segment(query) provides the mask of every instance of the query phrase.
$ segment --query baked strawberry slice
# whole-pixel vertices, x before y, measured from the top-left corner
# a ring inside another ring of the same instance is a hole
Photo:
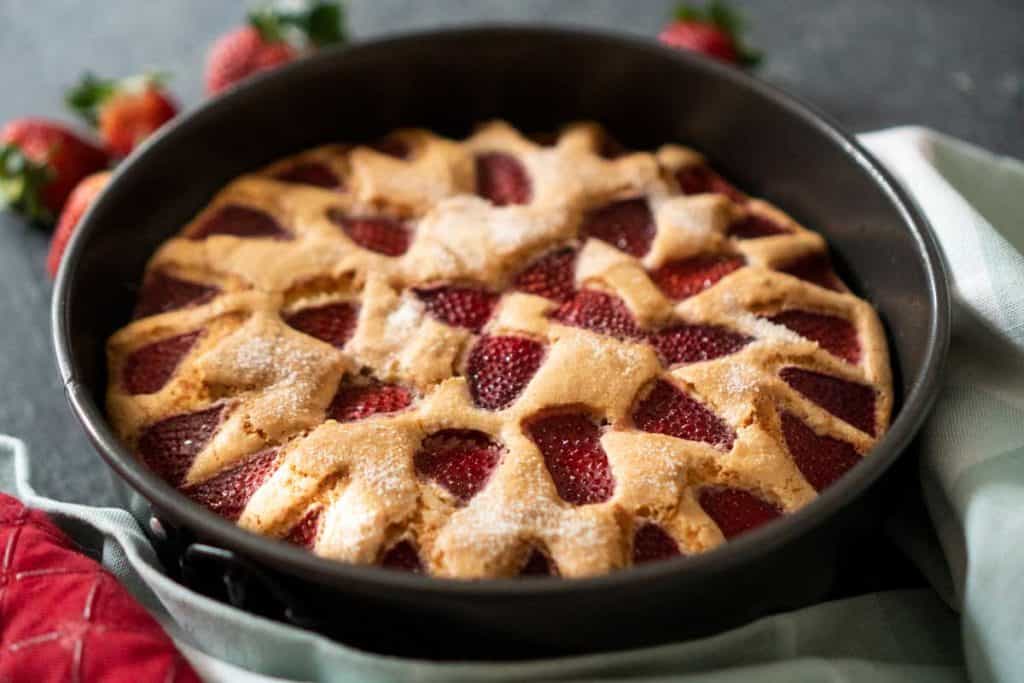
[[[575,292],[575,263],[577,252],[572,248],[564,248],[546,254],[535,260],[513,279],[513,288],[518,291],[543,297],[558,302],[565,302],[572,298]]]
[[[820,436],[796,416],[788,412],[781,412],[780,417],[782,432],[787,448],[799,470],[815,490],[820,492],[832,484],[861,461],[861,456],[851,444],[828,436]]]
[[[476,194],[499,206],[526,204],[530,201],[532,194],[532,184],[524,166],[517,158],[509,154],[500,152],[487,152],[477,155],[475,160],[476,178]]]
[[[785,367],[778,374],[787,384],[811,401],[842,420],[867,433],[874,434],[876,421],[876,392],[872,387],[796,367]]]
[[[668,297],[675,300],[682,300],[695,295],[711,287],[721,279],[745,265],[744,257],[726,254],[703,254],[670,262],[668,262],[650,273],[651,279],[660,290]]]
[[[411,156],[412,150],[409,144],[401,138],[393,135],[389,135],[369,145],[370,148],[382,154],[401,160],[408,160]]]
[[[828,254],[823,252],[817,252],[808,254],[793,261],[779,269],[782,272],[833,291],[845,291],[841,281],[834,271]]]
[[[126,357],[122,370],[122,385],[127,393],[134,395],[155,393],[164,387],[174,373],[183,358],[187,355],[201,335],[201,329],[151,343],[134,351]]]
[[[663,362],[669,365],[707,361],[737,352],[751,342],[753,338],[720,327],[709,325],[693,325],[682,323],[662,328],[649,335],[650,343],[654,346]]]
[[[557,576],[557,570],[552,564],[548,556],[536,548],[533,548],[519,573],[519,577],[530,577]]]
[[[191,499],[230,521],[237,521],[252,496],[277,468],[278,460],[276,449],[271,448],[260,452],[238,464],[200,483],[181,489],[183,493]]]
[[[344,189],[341,181],[338,177],[326,164],[315,161],[310,161],[297,164],[274,175],[274,179],[284,182],[295,184],[309,185],[326,189],[340,190]]]
[[[340,227],[351,240],[361,247],[388,256],[400,256],[408,250],[412,237],[411,232],[406,224],[399,220],[383,216],[350,216],[338,209],[331,209],[328,213],[329,220]]]
[[[155,271],[146,278],[139,293],[134,314],[135,319],[147,317],[191,306],[201,305],[213,299],[221,291],[218,287],[186,280],[172,276],[162,271]]]
[[[755,213],[748,213],[729,224],[727,231],[727,236],[742,240],[769,237],[790,233],[789,229],[769,217]]]
[[[805,338],[817,342],[823,349],[852,364],[858,364],[861,353],[857,330],[854,325],[845,318],[802,310],[787,310],[768,318],[772,322],[784,326]]]
[[[781,516],[783,512],[779,507],[745,490],[729,487],[708,487],[701,490],[698,497],[700,505],[719,528],[727,540],[756,528]]]
[[[140,436],[137,448],[138,455],[149,468],[170,484],[176,487],[181,485],[197,454],[203,450],[218,428],[225,410],[225,404],[218,404],[198,411],[172,416],[150,425]]]
[[[742,203],[746,201],[746,196],[731,184],[710,168],[703,164],[694,164],[681,168],[676,172],[675,177],[680,189],[684,195],[711,194],[723,194],[735,203]]]
[[[647,335],[637,324],[632,314],[624,302],[613,295],[596,290],[585,289],[579,291],[550,314],[551,318],[565,325],[580,328],[623,339],[642,339]]]
[[[437,432],[424,439],[419,450],[414,457],[414,465],[418,473],[425,478],[434,481],[454,495],[460,505],[464,505],[484,488],[502,457],[503,448],[482,432],[471,430],[448,429]]]
[[[475,287],[448,285],[414,290],[417,296],[425,305],[427,312],[440,321],[452,326],[466,328],[478,333],[489,319],[499,298],[497,294]]]
[[[263,210],[235,204],[227,204],[216,210],[191,231],[187,238],[196,241],[200,241],[215,235],[224,235],[242,238],[262,238],[278,240],[292,240],[292,234],[282,227],[275,218]]]
[[[609,160],[614,160],[626,156],[631,153],[629,149],[623,145],[620,141],[604,130],[601,135],[597,151],[598,155],[602,158]]]
[[[647,432],[664,434],[678,438],[703,442],[725,451],[731,449],[736,437],[735,432],[723,421],[705,406],[687,395],[669,381],[657,380],[651,389],[634,407],[632,417],[634,423],[638,429]]]
[[[615,487],[615,482],[607,456],[600,442],[601,429],[588,415],[577,413],[557,413],[531,419],[525,425],[527,433],[539,449],[559,496],[565,501],[575,505],[584,505],[603,502],[611,498]]]
[[[357,421],[379,414],[395,413],[408,407],[412,401],[412,394],[407,388],[397,385],[385,384],[374,381],[361,384],[348,383],[344,379],[326,412],[326,417],[341,422]]]
[[[656,228],[652,213],[645,197],[640,197],[613,202],[588,213],[585,217],[580,229],[581,238],[596,238],[636,257],[641,257],[647,253],[655,236]]]
[[[500,410],[510,405],[519,395],[539,368],[545,353],[543,345],[527,338],[512,336],[484,336],[479,339],[470,352],[466,372],[472,398],[477,406],[490,410]]]
[[[358,320],[358,310],[355,305],[345,302],[337,302],[319,306],[309,307],[301,309],[285,316],[284,320],[286,324],[299,331],[314,337],[337,348],[342,348],[351,337],[355,330]]]
[[[664,560],[681,555],[679,547],[676,541],[658,525],[650,522],[643,522],[634,534],[632,560],[634,565],[655,561]]]
[[[416,548],[410,540],[401,540],[383,553],[380,562],[380,566],[387,569],[409,572],[419,574],[425,573],[423,565]]]
[[[306,512],[284,537],[285,541],[310,550],[314,549],[321,525],[323,508],[315,507]]]

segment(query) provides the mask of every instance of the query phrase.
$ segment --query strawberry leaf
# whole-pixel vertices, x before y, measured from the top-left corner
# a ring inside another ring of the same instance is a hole
[[[117,89],[117,81],[110,79],[103,79],[88,71],[83,76],[78,84],[67,92],[65,99],[66,105],[76,114],[94,127],[97,123],[100,109],[105,101],[111,97]]]
[[[15,145],[2,145],[0,149],[0,206],[13,209],[26,216],[31,220],[43,223],[51,223],[54,217],[42,202],[42,190],[52,180],[53,172],[49,166],[31,161]]]
[[[346,38],[344,8],[340,3],[321,1],[311,2],[307,1],[296,8],[289,6],[269,6],[250,13],[248,22],[258,30],[262,38],[267,42],[280,42],[299,34],[302,40],[315,47],[344,42]]]

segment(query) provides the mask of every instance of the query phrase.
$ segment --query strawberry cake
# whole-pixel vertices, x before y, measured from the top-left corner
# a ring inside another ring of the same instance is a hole
[[[592,123],[571,124],[555,136],[527,137],[503,122],[491,122],[461,142],[420,130],[399,130],[372,145],[329,145],[307,151],[235,180],[150,258],[132,321],[109,339],[108,414],[122,439],[141,461],[184,495],[246,529],[307,548],[322,557],[443,577],[471,579],[543,575],[585,577],[663,558],[701,553],[804,506],[859,462],[887,429],[893,398],[885,337],[874,309],[847,289],[831,268],[825,241],[770,204],[740,192],[692,150],[669,144],[652,153],[626,151]]]

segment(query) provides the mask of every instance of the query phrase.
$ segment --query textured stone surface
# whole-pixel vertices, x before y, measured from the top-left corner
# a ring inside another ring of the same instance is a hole
[[[1017,33],[1024,22],[1024,4],[1000,0],[923,0],[822,3],[817,0],[736,0],[752,22],[751,42],[767,54],[759,75],[819,107],[850,129],[857,131],[898,124],[921,123],[1008,154],[1024,157],[1024,136],[1019,135],[1024,107],[1024,44]],[[206,48],[216,34],[236,23],[244,11],[242,3],[191,0],[168,3],[141,3],[125,0],[99,2],[3,0],[0,11],[0,120],[29,113],[63,118],[61,93],[87,67],[104,74],[119,75],[150,67],[174,72],[173,90],[186,106],[201,98],[201,70]],[[95,504],[113,501],[109,479],[66,406],[53,361],[49,335],[49,285],[43,270],[48,235],[4,214],[0,220],[0,363],[0,431],[23,437],[31,447],[42,493]],[[350,0],[351,30],[355,37],[372,37],[387,32],[474,22],[534,20],[623,31],[653,37],[674,4],[673,0],[618,1],[614,0],[435,0]]]

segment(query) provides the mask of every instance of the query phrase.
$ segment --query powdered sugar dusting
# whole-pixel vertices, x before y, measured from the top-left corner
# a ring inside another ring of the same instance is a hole
[[[419,299],[407,293],[402,299],[400,305],[387,316],[385,324],[386,328],[385,334],[388,340],[399,340],[408,338],[421,323],[424,315],[425,307]]]

